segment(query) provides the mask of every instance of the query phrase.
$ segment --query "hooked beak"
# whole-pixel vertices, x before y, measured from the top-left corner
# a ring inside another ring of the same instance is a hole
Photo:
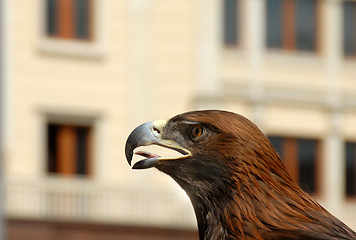
[[[146,158],[134,164],[133,169],[144,169],[154,167],[161,161],[168,160],[174,160],[187,158],[191,156],[191,152],[183,147],[173,140],[167,139],[162,138],[163,129],[167,122],[162,120],[158,120],[160,121],[148,122],[143,124],[134,129],[129,136],[126,142],[125,151],[126,158],[130,166],[131,166],[132,159],[134,154],[134,150],[138,147],[142,146],[157,145],[167,148],[172,149],[182,154],[182,156],[176,157],[162,157],[158,155],[146,152],[140,151],[135,153],[136,155],[140,155]]]

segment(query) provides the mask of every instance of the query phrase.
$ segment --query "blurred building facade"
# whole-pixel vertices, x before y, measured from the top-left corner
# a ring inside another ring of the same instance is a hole
[[[196,227],[193,209],[183,191],[168,177],[154,170],[132,171],[126,162],[124,155],[125,140],[132,129],[140,123],[157,119],[166,119],[188,110],[214,108],[229,110],[244,115],[256,123],[270,139],[285,160],[292,176],[325,207],[356,230],[356,5],[356,1],[328,0],[156,0],[36,0],[32,1],[2,0],[3,43],[1,73],[1,138],[3,142],[3,173],[5,180],[6,212],[9,239],[31,238],[38,239],[78,239],[83,236],[107,239],[196,239]]]

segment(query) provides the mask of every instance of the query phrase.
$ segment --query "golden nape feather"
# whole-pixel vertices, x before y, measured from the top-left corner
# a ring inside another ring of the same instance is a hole
[[[172,149],[182,153],[179,157],[169,158],[152,153],[142,152],[135,153],[146,157],[133,165],[133,169],[144,169],[154,167],[169,175],[185,190],[191,201],[194,208],[198,225],[200,240],[222,239],[356,239],[356,233],[318,204],[293,181],[276,151],[267,138],[256,125],[241,115],[225,111],[211,110],[182,113],[166,121],[148,122],[137,127],[129,136],[126,144],[125,153],[130,165],[135,148],[153,144]]]

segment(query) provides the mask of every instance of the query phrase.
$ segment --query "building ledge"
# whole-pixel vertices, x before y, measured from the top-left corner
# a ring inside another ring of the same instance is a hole
[[[316,86],[311,87],[309,86],[289,84],[267,83],[260,83],[258,87],[248,84],[252,81],[235,81],[231,80],[222,80],[220,86],[215,92],[210,94],[198,93],[195,102],[195,106],[216,106],[214,105],[221,106],[228,99],[239,99],[246,102],[254,103],[258,102],[262,104],[276,102],[311,106],[311,105],[329,109],[339,109],[356,108],[356,102],[355,93],[340,91],[336,94],[326,87]]]
[[[8,218],[21,219],[31,219],[35,220],[77,222],[134,225],[153,227],[161,227],[183,229],[196,229],[196,222],[194,213],[188,198],[184,198],[175,191],[168,189],[160,189],[146,186],[143,188],[124,186],[103,184],[98,183],[92,180],[48,177],[45,179],[7,179],[5,186],[6,200],[6,207],[5,211]]]

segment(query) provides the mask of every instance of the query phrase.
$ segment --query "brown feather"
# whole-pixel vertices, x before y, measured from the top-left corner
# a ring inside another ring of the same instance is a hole
[[[264,134],[259,130],[257,126],[243,116],[223,111],[198,111],[178,115],[170,120],[164,130],[166,138],[172,138],[189,147],[192,152],[192,157],[184,160],[168,161],[157,166],[157,168],[173,177],[189,195],[197,216],[200,239],[321,239],[356,239],[356,233],[323,208],[298,186],[291,178],[278,154]],[[200,122],[209,132],[205,138],[198,142],[188,142],[184,132],[180,132],[179,141],[177,132],[181,123],[188,122]]]

